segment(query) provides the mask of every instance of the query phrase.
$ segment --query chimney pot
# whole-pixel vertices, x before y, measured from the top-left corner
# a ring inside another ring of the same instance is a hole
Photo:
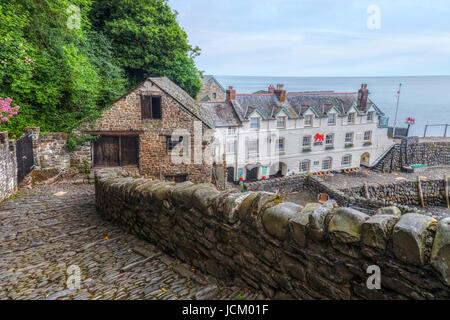
[[[226,89],[226,101],[228,102],[232,100],[235,100],[236,96],[236,92],[233,87],[234,86],[230,86],[229,86],[227,91]]]
[[[282,84],[277,84],[277,90],[276,88],[275,93],[280,101],[283,102],[287,101],[286,100],[286,90],[282,89],[284,88],[284,85]]]
[[[367,84],[362,84],[358,94],[358,104],[357,106],[358,110],[362,111],[362,112],[366,111],[367,104],[369,92],[367,88]]]
[[[275,87],[272,85],[270,85],[268,89],[269,94],[270,93],[274,93],[275,91]]]

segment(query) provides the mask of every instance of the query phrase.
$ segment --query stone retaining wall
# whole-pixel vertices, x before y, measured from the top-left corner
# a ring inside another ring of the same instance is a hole
[[[9,197],[15,193],[17,189],[17,170],[16,147],[15,140],[9,140],[7,132],[0,132],[0,202]]]
[[[368,185],[368,193],[370,198],[380,200],[384,199],[398,204],[419,206],[421,204],[418,189],[418,181],[405,181],[388,184],[380,185]],[[425,206],[446,206],[446,202],[444,192],[444,180],[425,180],[421,182],[424,201]],[[352,188],[344,189],[340,190],[351,196],[365,196],[365,191],[363,186],[359,186]]]
[[[168,253],[227,282],[263,291],[267,296],[274,298],[323,299],[450,299],[450,218],[439,222],[428,216],[412,213],[401,216],[397,208],[385,208],[372,217],[350,208],[339,208],[332,200],[325,204],[309,204],[305,207],[289,203],[282,203],[278,195],[266,192],[250,192],[242,193],[235,191],[220,192],[209,184],[195,185],[189,182],[179,184],[126,177],[122,177],[119,171],[107,169],[96,172],[96,206],[98,214],[120,225],[125,229],[154,243]],[[381,290],[369,290],[366,284],[369,276],[368,267],[378,265],[381,271]]]
[[[372,169],[381,172],[390,172],[392,166],[392,171],[399,171],[402,165],[425,164],[430,167],[435,166],[446,166],[450,165],[450,138],[442,138],[438,139],[428,138],[410,137],[407,139],[403,139],[402,144],[398,144],[379,161]]]

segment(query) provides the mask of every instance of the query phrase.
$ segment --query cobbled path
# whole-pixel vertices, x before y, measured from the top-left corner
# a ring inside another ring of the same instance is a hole
[[[163,253],[149,243],[125,232],[96,214],[94,203],[94,186],[85,184],[76,185],[68,182],[61,182],[51,186],[39,186],[31,190],[21,191],[17,197],[0,204],[0,299],[178,299],[208,298],[213,299],[264,299],[261,295],[236,287],[224,287],[214,278],[208,277],[191,267]],[[80,282],[76,279],[80,270]],[[217,289],[211,290],[215,284]]]

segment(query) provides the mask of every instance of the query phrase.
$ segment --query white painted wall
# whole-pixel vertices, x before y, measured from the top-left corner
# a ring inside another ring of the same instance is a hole
[[[230,153],[226,154],[227,167],[235,167],[235,179],[238,180],[238,168],[244,168],[250,164],[257,164],[268,167],[267,178],[278,170],[278,162],[286,163],[288,175],[298,174],[300,162],[304,160],[311,160],[310,173],[322,171],[322,161],[328,157],[332,157],[332,171],[339,171],[346,168],[359,168],[361,163],[361,156],[365,153],[370,153],[370,167],[395,143],[387,137],[387,128],[378,128],[378,117],[376,113],[372,122],[367,122],[367,115],[360,116],[355,113],[355,124],[347,124],[347,116],[340,117],[336,114],[336,125],[328,125],[328,118],[315,118],[311,127],[305,127],[304,119],[287,119],[285,129],[276,129],[277,120],[263,120],[256,111],[252,116],[260,118],[260,130],[250,129],[250,121],[243,123],[242,127],[236,128],[236,134],[232,136],[227,134],[228,128],[217,128],[215,133],[217,146],[216,161],[220,162],[220,157],[226,149],[226,141],[237,141],[237,154]],[[314,136],[319,133],[325,135],[334,134],[334,150],[325,150],[325,140],[322,146],[314,146]],[[246,140],[253,140],[259,137],[259,154],[257,158],[248,159],[246,149]],[[302,140],[305,135],[312,136],[311,151],[307,153],[303,152]],[[284,152],[279,153],[275,151],[275,141],[277,137],[284,138],[285,144]],[[353,131],[353,148],[345,148],[345,134]],[[365,131],[372,131],[371,146],[364,146],[364,135]],[[350,166],[341,166],[343,156],[351,153],[352,159]],[[260,167],[258,177],[262,179],[262,171]],[[273,142],[268,145],[269,136]],[[304,114],[314,114],[311,110]],[[245,168],[242,175],[245,181]]]

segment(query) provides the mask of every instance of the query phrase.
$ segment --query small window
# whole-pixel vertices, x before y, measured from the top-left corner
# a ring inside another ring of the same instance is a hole
[[[364,141],[371,141],[372,135],[372,131],[366,131],[364,134]]]
[[[152,96],[145,95],[141,96],[141,111],[142,119],[161,119],[162,115],[161,106],[161,97],[159,96]]]
[[[277,151],[284,151],[285,149],[285,139],[283,138],[279,138],[281,139],[277,139]]]
[[[300,162],[299,172],[304,173],[309,172],[310,168],[310,160],[304,160]]]
[[[353,143],[353,134],[354,136],[353,132],[349,133],[346,133],[345,139],[345,143]]]
[[[346,167],[351,166],[352,160],[352,155],[344,155],[342,159],[342,163],[341,163],[343,167]]]
[[[334,135],[332,134],[328,134],[327,136],[326,134],[325,143],[325,144],[329,146],[334,144]]]
[[[227,144],[227,153],[230,154],[235,154],[236,152],[236,140],[232,140],[234,141],[228,141]]]
[[[311,136],[304,136],[303,139],[303,143],[301,144],[305,147],[307,147],[311,146]]]
[[[350,113],[348,116],[348,123],[350,124],[354,124],[355,122],[355,113]]]
[[[236,134],[236,128],[234,127],[229,127],[227,133],[228,131],[228,135],[231,136],[237,135]]]
[[[286,117],[278,117],[277,120],[277,128],[286,128]]]
[[[325,170],[331,170],[332,168],[332,161],[333,161],[331,157],[327,157],[329,158],[325,158],[322,163],[322,169]]]
[[[188,139],[186,139],[182,136],[178,137],[178,139],[174,139],[170,136],[169,136],[167,137],[166,138],[166,150],[168,155],[171,155],[172,152],[176,146],[180,145],[180,155],[184,155],[189,153],[188,143]]]
[[[304,125],[307,126],[312,126],[313,120],[313,116],[311,115],[307,115],[306,117],[305,115]]]
[[[367,117],[367,122],[373,122],[374,120],[374,112],[368,112]]]
[[[258,140],[253,140],[255,141],[249,141],[247,145],[248,147],[248,153],[251,154],[257,154],[258,152]]]
[[[213,93],[212,96],[214,100],[217,98],[217,94],[215,93]]]
[[[328,125],[335,125],[336,123],[336,114],[329,114],[328,117]]]
[[[250,128],[253,129],[259,129],[259,123],[260,119],[255,117],[254,118],[250,118]]]

